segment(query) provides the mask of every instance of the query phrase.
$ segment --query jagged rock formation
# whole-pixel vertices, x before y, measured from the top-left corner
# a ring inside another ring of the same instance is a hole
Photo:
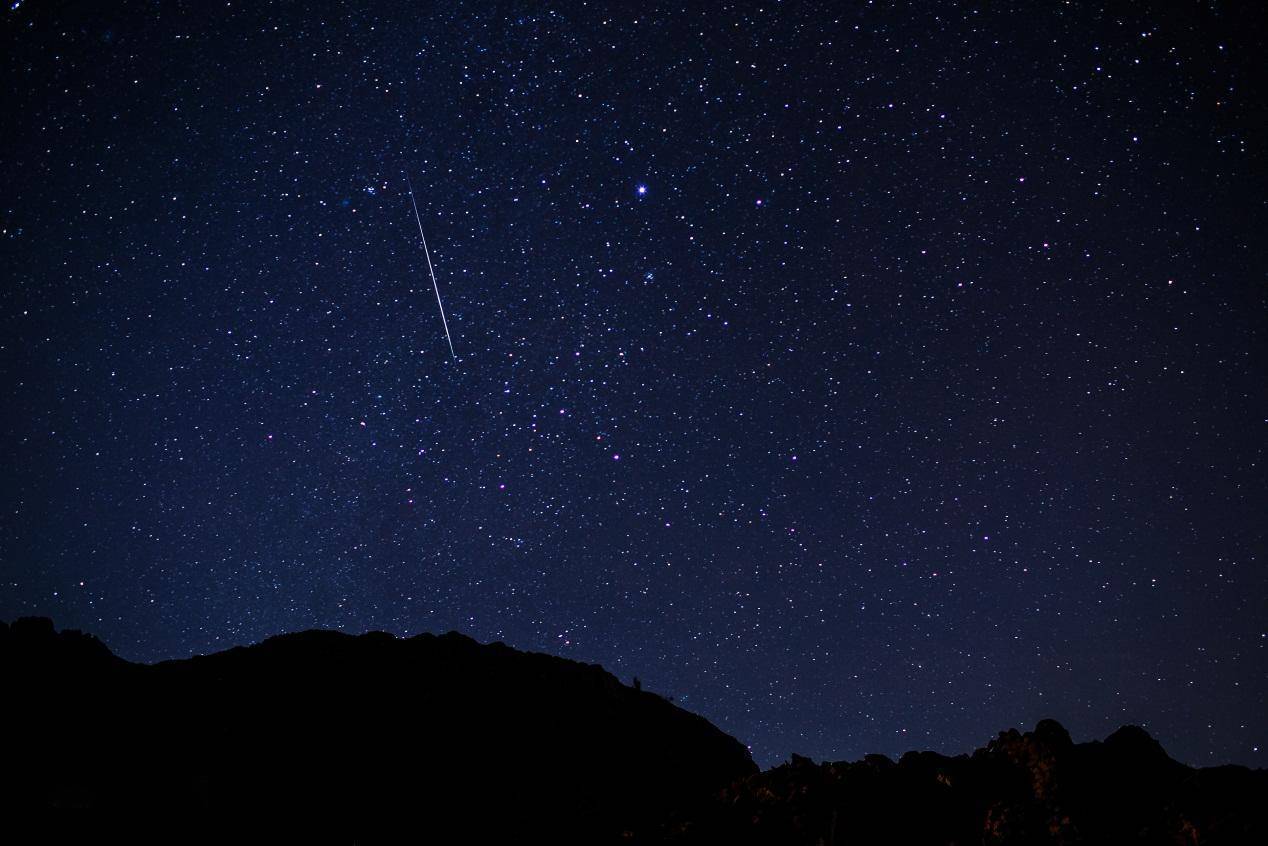
[[[1268,771],[1229,766],[1197,770],[1173,761],[1143,729],[1128,725],[1101,742],[1074,744],[1063,726],[1047,719],[1025,734],[1010,729],[971,755],[948,757],[930,752],[908,752],[897,763],[875,754],[855,763],[816,763],[795,754],[788,764],[745,778],[663,830],[662,838],[678,844],[777,844],[781,846],[896,843],[909,844],[1158,844],[1162,846],[1268,843]]]
[[[456,633],[400,639],[379,632],[355,637],[323,630],[276,637],[258,645],[149,667],[122,661],[94,637],[71,631],[55,632],[51,620],[28,618],[0,628],[0,681],[6,712],[0,830],[17,818],[96,820],[102,813],[144,832],[158,819],[178,818],[171,842],[187,840],[208,825],[241,826],[236,840],[273,839],[262,832],[319,832],[322,842],[488,842],[512,836],[517,842],[615,842],[650,828],[671,811],[757,770],[745,747],[704,720],[651,693],[628,688],[600,667],[478,642]]]

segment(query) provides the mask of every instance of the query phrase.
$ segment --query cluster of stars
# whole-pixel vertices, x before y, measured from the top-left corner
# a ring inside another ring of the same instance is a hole
[[[320,15],[278,3],[232,4],[212,18],[178,6],[138,10],[12,2],[3,20],[8,150],[0,230],[8,281],[0,292],[0,394],[6,474],[0,547],[0,619],[35,613],[93,632],[131,660],[173,658],[311,626],[410,633],[449,630],[600,663],[707,716],[771,764],[793,751],[833,759],[921,746],[965,752],[1004,728],[1056,716],[1080,739],[1144,722],[1181,761],[1262,763],[1268,580],[1264,573],[1264,228],[1254,27],[1235,10],[1098,12],[1075,5],[918,14],[870,4],[680,5],[605,15],[582,4],[505,15],[486,3]],[[410,173],[459,360],[450,360],[402,172]]]

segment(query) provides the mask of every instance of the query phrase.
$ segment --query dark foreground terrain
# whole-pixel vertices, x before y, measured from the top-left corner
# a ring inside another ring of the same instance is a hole
[[[1231,766],[1196,770],[1175,762],[1142,730],[1127,726],[1103,742],[1074,744],[1060,725],[1046,720],[1029,733],[1006,732],[969,757],[910,752],[897,762],[875,755],[855,763],[815,764],[803,758],[759,774],[743,744],[654,694],[627,687],[599,667],[477,642],[458,634],[400,639],[384,634],[309,632],[273,638],[255,646],[150,666],[126,663],[89,634],[56,630],[47,619],[28,618],[0,627],[0,674],[4,719],[0,838],[32,826],[103,833],[191,840],[290,841],[361,843],[436,842],[895,844],[1267,843],[1268,772]]]
[[[1139,727],[1122,727],[1103,742],[1074,744],[1061,724],[1045,719],[1031,732],[1006,731],[974,754],[949,757],[930,752],[908,752],[897,762],[876,754],[854,763],[815,763],[795,755],[790,763],[738,781],[668,829],[670,842],[753,844],[1137,844],[1268,844],[1268,771],[1232,766],[1194,769],[1171,760],[1158,743]]]

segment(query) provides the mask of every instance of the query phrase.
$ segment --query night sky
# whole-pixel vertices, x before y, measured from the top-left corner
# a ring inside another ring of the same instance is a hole
[[[833,760],[922,748],[964,753],[1006,728],[1057,717],[1079,741],[1142,723],[1184,762],[1268,764],[1268,479],[1268,247],[1264,13],[1258,3],[910,5],[860,3],[648,4],[53,2],[6,2],[0,53],[0,619],[36,614],[94,633],[132,661],[183,657],[313,626],[410,634],[451,630],[602,665],[715,721],[769,766],[795,752]],[[450,356],[404,175],[411,179],[457,356]]]

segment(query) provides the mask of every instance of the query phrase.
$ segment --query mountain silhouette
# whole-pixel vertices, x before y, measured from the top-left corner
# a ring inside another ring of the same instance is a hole
[[[535,842],[618,842],[660,820],[666,813],[758,770],[745,747],[704,720],[649,692],[633,690],[599,667],[494,644],[484,645],[457,633],[399,638],[381,632],[352,636],[327,630],[272,637],[258,645],[148,666],[119,660],[96,638],[74,631],[57,632],[49,619],[26,618],[0,628],[0,672],[8,714],[4,760],[6,820],[18,814],[65,819],[103,814],[144,823],[161,817],[320,832],[325,842],[484,842],[510,836]],[[186,822],[176,842],[199,830]]]
[[[1054,720],[1042,720],[1032,732],[1006,731],[971,755],[950,757],[930,752],[909,752],[896,762],[882,755],[868,755],[863,761],[818,764],[795,754],[787,764],[744,778],[662,831],[662,840],[679,844],[779,844],[783,846],[850,844],[1050,844],[1054,846],[1132,844],[1208,846],[1268,843],[1268,771],[1232,766],[1195,769],[1172,760],[1154,739],[1138,726],[1123,726],[1102,742],[1074,744],[1066,730]]]
[[[744,746],[704,720],[647,691],[625,685],[598,666],[476,641],[457,633],[399,638],[383,633],[302,632],[206,656],[142,666],[119,659],[91,634],[56,630],[50,619],[26,618],[0,625],[0,668],[5,724],[0,838],[33,825],[99,842],[106,832],[179,842],[482,843],[871,844],[1267,844],[1268,772],[1232,766],[1195,769],[1176,762],[1141,728],[1126,726],[1102,742],[1075,744],[1061,725],[1045,719],[1031,732],[1007,731],[973,755],[906,754],[897,762],[875,754],[855,763],[816,763],[795,754],[787,764],[759,773]]]

